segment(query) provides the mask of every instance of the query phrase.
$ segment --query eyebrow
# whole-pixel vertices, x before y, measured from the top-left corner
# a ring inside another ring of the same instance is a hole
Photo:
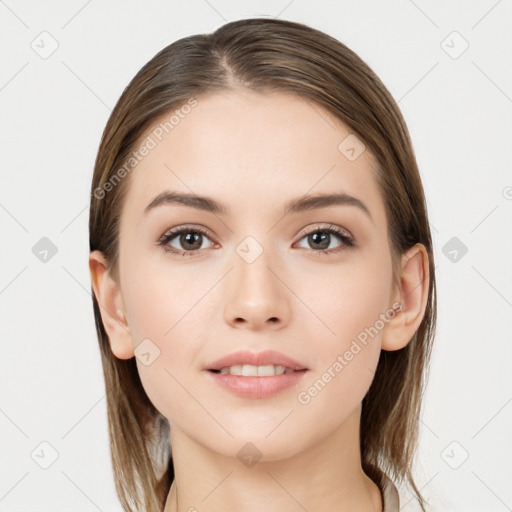
[[[295,213],[337,205],[345,205],[357,207],[362,211],[373,221],[371,214],[368,208],[360,199],[345,193],[334,193],[332,194],[324,194],[306,195],[290,201],[285,204],[284,210],[284,214]],[[167,204],[185,206],[220,215],[229,215],[229,209],[224,205],[208,197],[189,193],[164,191],[155,197],[145,208],[144,213],[146,214],[151,210],[159,206]]]

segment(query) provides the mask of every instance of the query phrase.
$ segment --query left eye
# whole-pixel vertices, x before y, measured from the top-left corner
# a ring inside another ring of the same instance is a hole
[[[312,251],[323,254],[337,251],[341,247],[350,247],[354,245],[352,237],[348,233],[341,229],[336,227],[328,227],[324,228],[319,228],[313,231],[307,232],[300,240],[306,239],[310,245],[316,246],[316,249],[321,249]],[[338,245],[333,249],[329,250],[328,248],[333,236],[339,241]]]

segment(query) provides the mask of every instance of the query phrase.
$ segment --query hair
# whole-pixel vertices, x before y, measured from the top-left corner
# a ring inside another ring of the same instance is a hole
[[[111,275],[118,279],[120,214],[129,182],[125,177],[112,187],[114,177],[154,121],[189,102],[190,98],[243,87],[260,92],[288,92],[321,106],[340,120],[364,143],[378,163],[375,178],[384,201],[388,225],[388,239],[393,265],[393,284],[399,284],[402,254],[418,242],[424,245],[429,256],[428,298],[421,324],[407,345],[399,350],[381,352],[374,379],[362,402],[360,441],[362,469],[382,490],[386,473],[397,482],[407,481],[424,512],[426,503],[415,484],[412,473],[413,459],[417,448],[421,401],[426,382],[436,322],[436,296],[433,251],[425,197],[414,152],[407,127],[397,104],[379,78],[359,56],[338,40],[304,24],[279,19],[253,18],[227,23],[212,33],[189,36],[176,41],[161,50],[142,67],[122,93],[106,124],[99,147],[92,180],[89,223],[90,251],[99,250],[104,254]],[[116,490],[124,510],[162,511],[174,477],[168,421],[153,405],[144,391],[134,358],[123,360],[114,356],[101,318],[97,299],[92,292],[93,307],[105,381],[111,454]]]

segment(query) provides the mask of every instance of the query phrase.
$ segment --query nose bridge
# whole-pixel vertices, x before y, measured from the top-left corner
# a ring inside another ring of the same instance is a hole
[[[282,325],[288,321],[289,311],[289,305],[286,288],[277,277],[275,268],[279,267],[279,256],[273,254],[269,243],[265,245],[253,236],[246,236],[235,249],[232,259],[233,272],[228,281],[227,301],[225,305],[225,320],[233,325],[246,324],[254,328],[262,327],[267,323],[274,325]]]

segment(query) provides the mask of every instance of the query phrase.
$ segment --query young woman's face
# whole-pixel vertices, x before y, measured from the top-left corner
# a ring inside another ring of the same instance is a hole
[[[121,218],[119,280],[125,312],[133,340],[140,378],[151,401],[175,429],[212,450],[233,458],[246,442],[252,442],[267,460],[289,457],[333,434],[360,405],[371,383],[380,354],[382,332],[393,313],[392,271],[385,210],[371,166],[375,164],[372,155],[361,147],[348,128],[317,105],[284,93],[261,94],[244,89],[197,98],[197,106],[183,110],[166,126],[172,112],[157,121],[140,141],[150,149],[139,151],[140,161],[132,172]],[[210,372],[217,360],[240,350],[258,354],[270,349],[296,361],[304,371],[272,377],[234,376]],[[310,208],[300,208],[308,197],[336,194],[353,196],[352,202],[309,203]],[[188,205],[170,200],[152,203],[162,193],[207,196],[212,202],[190,199]],[[183,228],[183,233],[164,238],[167,233]],[[298,200],[298,208],[284,210]],[[213,201],[223,209],[212,211]]]

